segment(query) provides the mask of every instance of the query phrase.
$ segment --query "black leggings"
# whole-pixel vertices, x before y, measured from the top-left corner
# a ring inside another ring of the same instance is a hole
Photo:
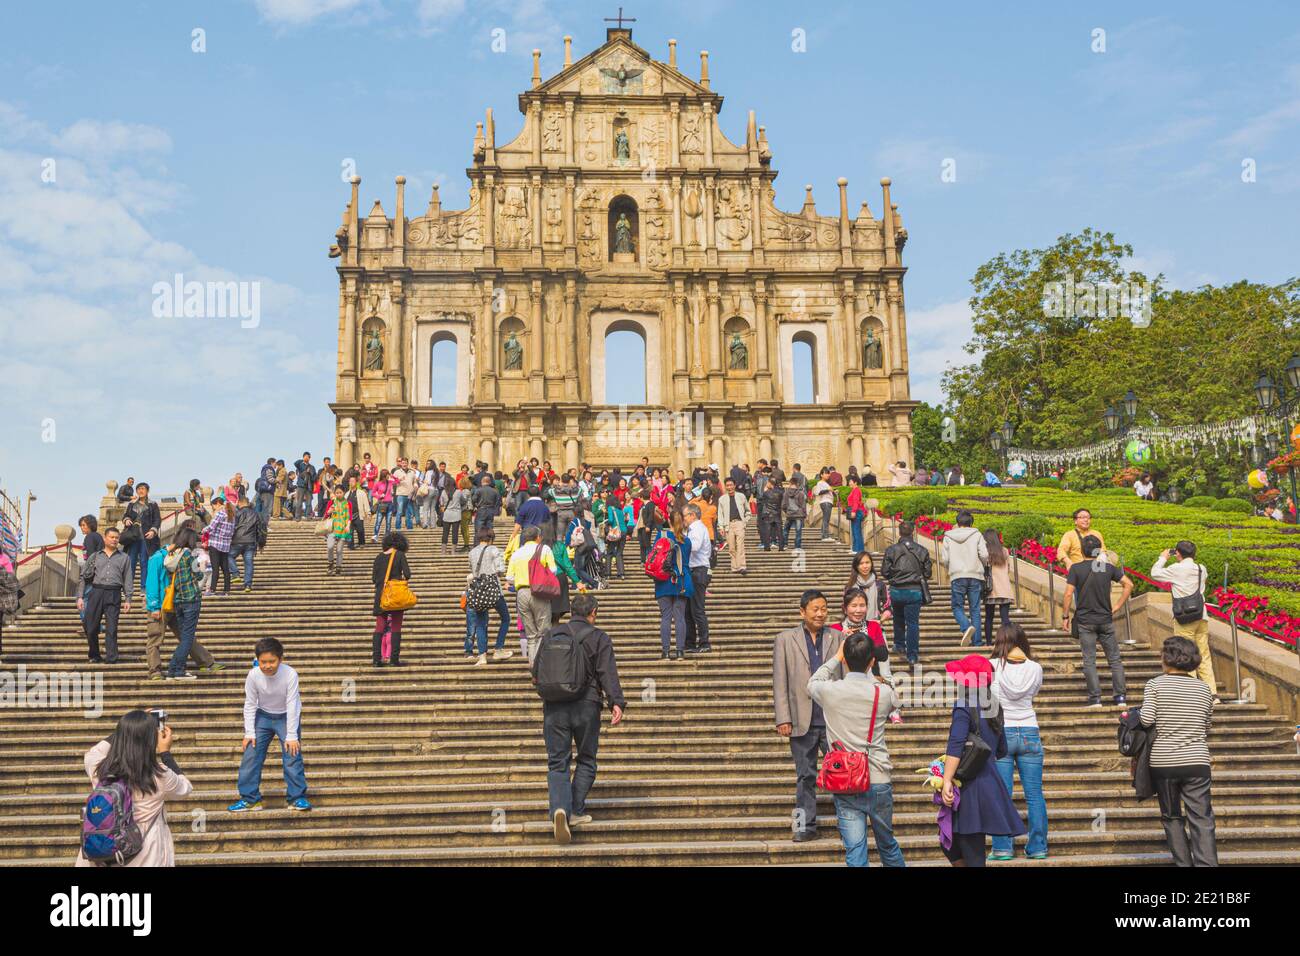
[[[1010,603],[1004,603],[995,605],[987,602],[984,606],[984,640],[987,645],[993,645],[993,619],[995,606],[1000,608],[1000,623],[1005,626],[1011,623],[1010,614]]]
[[[969,834],[952,833],[952,848],[945,850],[940,849],[952,864],[960,862],[967,867],[984,867],[986,859],[985,854],[986,835],[981,833]]]
[[[229,593],[231,585],[231,577],[229,561],[229,552],[221,551],[210,545],[208,550],[210,562],[213,574],[211,584],[211,591],[216,592],[220,575],[225,574],[225,593]]]

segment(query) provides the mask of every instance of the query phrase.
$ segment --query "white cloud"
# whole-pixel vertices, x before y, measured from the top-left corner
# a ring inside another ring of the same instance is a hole
[[[286,25],[300,25],[308,23],[326,15],[355,10],[363,5],[363,0],[255,0],[256,7],[263,19],[269,22]]]
[[[940,304],[928,309],[909,309],[906,315],[909,372],[912,398],[938,405],[943,399],[941,384],[943,373],[949,366],[966,364],[978,359],[963,350],[972,335],[971,310],[967,299]]]
[[[170,136],[162,130],[149,125],[124,123],[115,121],[103,122],[82,118],[63,130],[53,138],[52,145],[56,149],[90,159],[110,159],[121,153],[161,153],[170,152],[172,145]]]
[[[880,175],[890,177],[900,189],[914,189],[928,187],[959,187],[962,182],[978,180],[988,164],[984,154],[960,147],[948,139],[929,138],[893,137],[884,141],[875,153],[873,169],[878,170]],[[942,179],[945,169],[951,169],[951,182]]]
[[[465,12],[465,0],[419,0],[417,8],[417,16],[423,26],[432,27],[443,26],[447,20],[459,16]]]

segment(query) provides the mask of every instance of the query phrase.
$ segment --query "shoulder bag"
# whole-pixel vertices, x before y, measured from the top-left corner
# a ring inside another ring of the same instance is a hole
[[[391,578],[392,569],[396,554],[396,549],[391,554],[386,572],[379,603],[381,611],[386,612],[404,611],[415,606],[418,600],[416,596],[411,590],[407,581],[401,578],[395,579]]]
[[[1178,623],[1185,625],[1193,624],[1204,617],[1205,611],[1201,566],[1197,564],[1198,582],[1196,592],[1188,596],[1172,598],[1172,610],[1173,616]]]
[[[859,794],[869,791],[871,784],[868,756],[866,752],[847,751],[840,741],[834,741],[831,748],[825,755],[817,780],[817,787],[833,794]],[[867,738],[868,747],[873,736],[879,699],[879,685],[874,690],[873,706]]]
[[[971,728],[963,748],[959,764],[954,776],[958,782],[965,784],[975,779],[987,764],[994,752],[980,732],[980,712],[968,706],[966,710],[971,720]],[[993,714],[985,718],[996,733],[1001,734],[1001,715],[995,701]]]
[[[486,553],[485,547],[476,563],[473,575],[466,589],[466,603],[469,608],[481,612],[495,607],[498,601],[504,596],[495,570],[487,574],[481,573],[481,566]]]

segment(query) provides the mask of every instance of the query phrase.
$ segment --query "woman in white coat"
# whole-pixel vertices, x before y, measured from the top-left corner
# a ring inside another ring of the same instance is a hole
[[[133,806],[132,815],[143,837],[141,851],[124,865],[131,867],[175,867],[173,838],[167,823],[164,806],[167,800],[183,798],[192,792],[192,784],[181,772],[170,752],[174,737],[170,726],[160,726],[155,714],[139,709],[125,713],[111,737],[94,745],[84,757],[85,768],[93,787],[102,781],[113,779],[126,780],[130,786]],[[75,866],[84,867],[97,865],[79,852]]]

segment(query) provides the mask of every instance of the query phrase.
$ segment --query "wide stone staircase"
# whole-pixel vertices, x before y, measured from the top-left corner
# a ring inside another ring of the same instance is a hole
[[[793,768],[787,745],[773,728],[771,665],[773,635],[796,622],[799,593],[820,586],[835,601],[849,575],[849,550],[805,532],[803,555],[760,551],[751,527],[749,575],[738,576],[721,556],[708,599],[714,653],[680,661],[660,660],[657,609],[631,540],[627,576],[600,592],[600,625],[612,635],[629,708],[619,728],[602,723],[598,776],[588,807],[595,821],[576,830],[571,845],[554,844],[547,817],[541,710],[511,629],[512,660],[472,668],[464,655],[464,616],[456,603],[468,569],[465,554],[444,554],[437,533],[414,529],[410,557],[420,605],[408,614],[403,636],[404,668],[372,668],[370,661],[373,544],[349,554],[343,577],[325,577],[324,546],[308,525],[276,520],[255,569],[255,591],[204,600],[198,637],[230,669],[186,682],[145,681],[143,610],[123,616],[120,665],[89,665],[73,599],[54,600],[5,632],[3,670],[104,672],[103,716],[87,720],[78,709],[0,708],[0,865],[66,865],[76,856],[79,810],[88,788],[82,756],[130,707],[164,707],[178,737],[174,756],[195,787],[191,797],[167,805],[180,865],[368,864],[545,865],[829,864],[843,861],[830,799],[821,798],[821,840],[795,844],[791,839]],[[1051,857],[1033,866],[1168,863],[1155,801],[1135,802],[1126,762],[1115,752],[1115,710],[1085,710],[1084,679],[1070,637],[1017,610],[1047,675],[1037,705],[1046,755],[1045,780]],[[1300,767],[1286,723],[1258,706],[1225,704],[1216,711],[1211,739],[1219,853],[1222,863],[1278,863],[1300,861]],[[279,637],[302,680],[304,758],[314,812],[284,810],[278,745],[272,745],[263,778],[266,811],[233,815],[224,809],[236,796],[244,682],[256,639]],[[941,862],[932,800],[915,773],[944,750],[950,709],[918,700],[886,734],[894,764],[895,830],[909,865]],[[945,593],[936,587],[936,602],[922,614],[922,668],[934,675],[962,651]],[[1138,645],[1122,647],[1132,703],[1139,703],[1144,682],[1160,672],[1156,654]]]

